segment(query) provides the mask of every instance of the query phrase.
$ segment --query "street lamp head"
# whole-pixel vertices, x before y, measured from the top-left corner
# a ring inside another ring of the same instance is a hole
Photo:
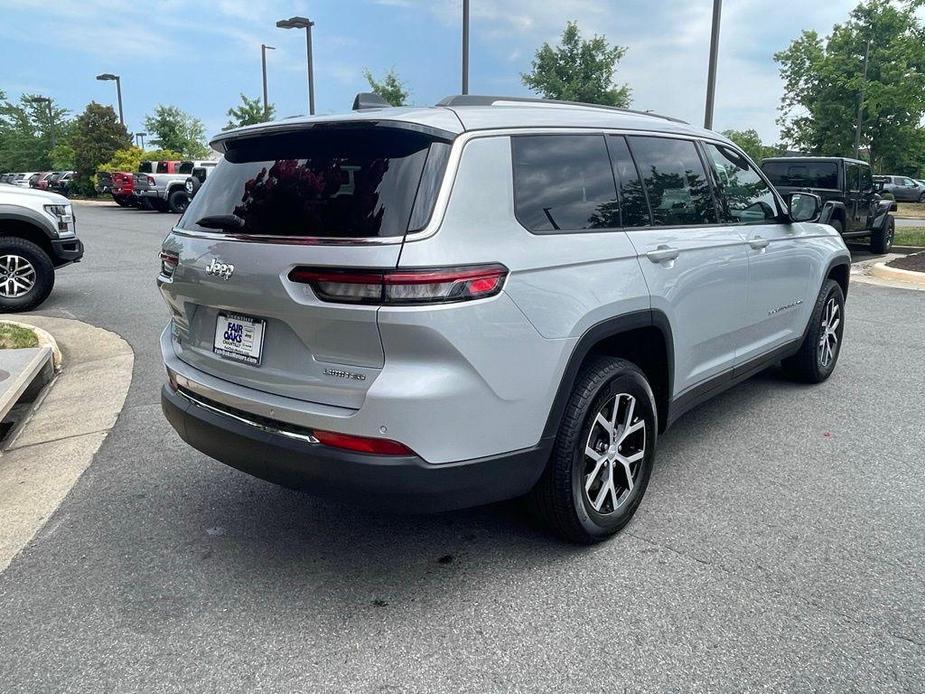
[[[110,73],[102,73],[104,74],[97,75],[95,79],[102,81],[107,81],[114,80],[118,79],[118,76]]]
[[[315,23],[304,17],[296,16],[288,19],[276,21],[276,25],[278,28],[291,29],[311,28]]]
[[[261,48],[267,50],[275,50],[276,48],[272,46],[265,44],[261,44]]]

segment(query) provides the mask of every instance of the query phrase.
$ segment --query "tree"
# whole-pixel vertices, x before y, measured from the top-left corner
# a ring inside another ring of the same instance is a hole
[[[781,146],[775,146],[765,145],[762,141],[759,134],[753,129],[741,130],[734,130],[730,129],[722,132],[724,136],[731,140],[743,150],[754,162],[759,163],[764,158],[778,155],[783,153]]]
[[[914,173],[916,155],[910,145],[921,141],[922,120],[925,115],[925,29],[915,13],[924,3],[920,0],[893,3],[888,0],[866,0],[853,9],[847,22],[835,26],[829,37],[821,38],[815,31],[805,31],[784,50],[775,54],[785,86],[779,117],[784,139],[794,147],[813,154],[839,156],[853,155],[858,108],[863,89],[862,130],[861,142],[875,168],[888,173]],[[868,43],[867,78],[864,78],[864,61]]]
[[[373,92],[379,95],[392,106],[405,106],[409,93],[404,84],[396,75],[394,68],[391,68],[383,77],[381,81],[376,80],[369,69],[364,69],[363,74]]]
[[[170,150],[144,150],[131,144],[129,147],[117,150],[110,159],[100,165],[97,171],[114,171],[133,172],[138,171],[141,161],[177,160],[182,159],[182,155],[178,152]]]
[[[189,158],[202,158],[208,155],[209,150],[204,141],[205,137],[205,129],[201,121],[174,106],[158,105],[155,109],[153,115],[146,116],[144,123],[148,133],[153,136],[150,141],[162,148],[176,151]]]
[[[94,195],[94,178],[100,164],[111,158],[117,150],[130,146],[131,140],[125,126],[119,123],[117,115],[111,106],[105,106],[92,101],[76,120],[74,131],[70,144],[74,151],[74,166],[76,173],[76,180],[74,186],[77,192],[89,195]]]
[[[610,45],[604,36],[595,35],[590,41],[582,40],[577,23],[570,20],[564,29],[559,46],[553,48],[547,43],[537,50],[532,65],[532,71],[521,75],[523,84],[546,98],[607,105],[625,108],[630,104],[630,88],[626,85],[615,85],[614,76],[617,65],[627,51],[625,47]]]
[[[68,110],[52,103],[34,100],[39,96],[34,94],[22,94],[18,103],[8,102],[0,92],[0,170],[46,170],[52,166],[52,141],[61,146],[66,140],[70,123],[67,118]]]
[[[239,127],[266,122],[273,120],[275,113],[275,106],[269,103],[265,112],[261,100],[258,98],[251,99],[242,93],[240,95],[242,103],[236,107],[231,107],[227,112],[229,121],[223,130],[227,130]]]

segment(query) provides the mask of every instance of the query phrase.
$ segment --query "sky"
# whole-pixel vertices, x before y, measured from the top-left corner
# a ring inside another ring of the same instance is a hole
[[[379,76],[392,67],[411,90],[410,103],[427,106],[461,90],[461,0],[157,0],[151,3],[104,0],[0,0],[0,89],[14,100],[23,92],[49,95],[76,115],[92,100],[116,106],[115,82],[95,81],[95,75],[107,71],[121,76],[126,124],[130,131],[144,131],[143,119],[158,104],[175,105],[201,119],[210,137],[226,124],[228,108],[238,103],[242,92],[253,98],[262,95],[260,43],[276,47],[268,53],[269,97],[280,117],[307,113],[305,31],[276,29],[275,21],[298,14],[313,19],[316,113],[348,112],[356,92],[369,90],[362,73],[366,67]],[[628,49],[615,77],[632,88],[633,106],[702,124],[713,0],[471,0],[470,94],[530,95],[519,76],[529,70],[534,51],[544,42],[555,43],[568,20],[576,20],[586,38],[596,33]],[[827,35],[835,23],[844,22],[857,1],[726,0],[722,18],[714,128],[756,129],[765,141],[776,143],[780,135],[775,121],[783,86],[772,56],[807,28]]]

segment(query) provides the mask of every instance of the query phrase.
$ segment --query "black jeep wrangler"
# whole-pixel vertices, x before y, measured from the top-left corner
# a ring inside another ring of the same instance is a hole
[[[895,201],[882,199],[875,187],[869,164],[860,160],[837,157],[776,157],[761,160],[761,169],[782,195],[798,192],[810,192],[820,196],[824,204],[820,221],[831,225],[846,239],[869,237],[871,252],[881,254],[890,252],[895,232],[895,220],[889,212],[897,209]]]

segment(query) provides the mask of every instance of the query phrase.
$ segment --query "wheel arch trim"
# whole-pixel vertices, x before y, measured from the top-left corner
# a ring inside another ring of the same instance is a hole
[[[582,365],[594,347],[606,340],[638,329],[654,327],[660,332],[665,343],[667,391],[666,396],[669,403],[673,392],[674,360],[673,336],[669,319],[662,311],[655,309],[643,309],[604,320],[588,328],[579,338],[572,351],[562,375],[543,432],[543,439],[550,439],[555,437]],[[664,425],[667,420],[667,412],[658,412],[659,430],[664,430]]]

